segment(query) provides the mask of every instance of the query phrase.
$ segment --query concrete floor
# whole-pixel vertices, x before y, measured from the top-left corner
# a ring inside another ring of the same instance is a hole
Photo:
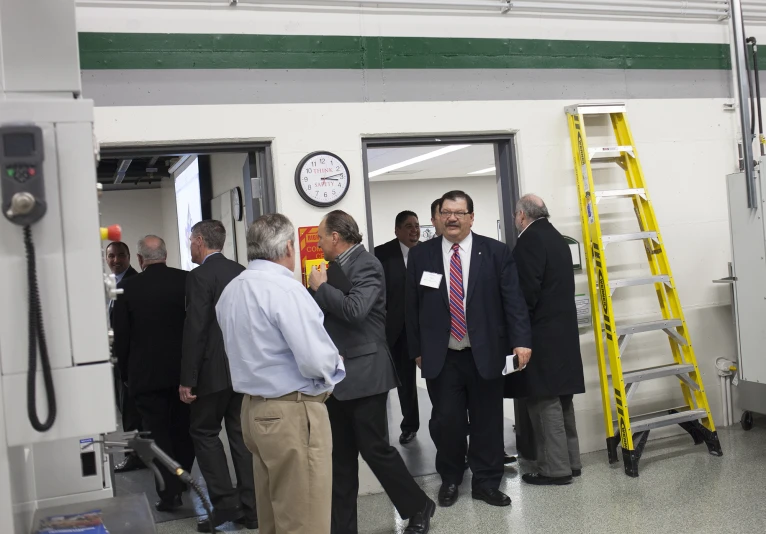
[[[469,477],[463,482],[459,501],[451,509],[438,508],[432,524],[432,534],[610,533],[766,533],[766,420],[760,418],[751,432],[745,432],[738,426],[718,430],[724,453],[722,458],[710,456],[703,445],[695,447],[688,435],[648,442],[640,467],[641,478],[631,479],[624,475],[621,464],[608,465],[605,451],[583,455],[584,474],[569,487],[531,487],[521,482],[519,473],[533,467],[525,462],[515,468],[507,468],[502,490],[511,496],[514,505],[506,508],[497,508],[471,500]],[[405,525],[398,517],[385,493],[359,498],[359,534],[400,534]],[[182,534],[195,532],[195,519],[165,522],[157,526],[157,534]],[[435,500],[440,484],[439,476],[431,475],[417,479],[425,491]],[[253,532],[227,524],[224,531]]]

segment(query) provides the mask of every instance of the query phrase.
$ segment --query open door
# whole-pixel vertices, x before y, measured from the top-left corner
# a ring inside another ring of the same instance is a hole
[[[247,226],[260,216],[266,214],[274,213],[276,209],[270,147],[264,147],[248,153],[243,168],[243,189],[245,193],[244,198]]]

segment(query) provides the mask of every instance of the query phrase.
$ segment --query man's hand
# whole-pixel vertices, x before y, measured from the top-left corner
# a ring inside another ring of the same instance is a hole
[[[513,349],[513,353],[517,355],[519,360],[519,364],[520,368],[524,368],[530,360],[532,351],[528,348],[522,347],[517,347]]]
[[[321,263],[318,270],[316,266],[312,266],[311,271],[309,277],[309,285],[312,290],[317,291],[319,287],[328,280],[326,271],[326,267],[325,263]]]
[[[418,368],[422,369],[422,356],[420,356],[415,359],[415,362]]]
[[[179,392],[180,400],[186,404],[190,404],[196,400],[198,396],[191,394],[191,387],[179,386]]]

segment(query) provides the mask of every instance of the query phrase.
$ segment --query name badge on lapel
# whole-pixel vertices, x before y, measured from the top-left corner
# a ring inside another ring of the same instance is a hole
[[[440,285],[443,275],[441,274],[425,271],[422,276],[420,284],[424,286],[438,289]]]

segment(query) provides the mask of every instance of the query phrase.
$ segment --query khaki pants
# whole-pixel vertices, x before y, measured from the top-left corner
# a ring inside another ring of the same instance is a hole
[[[324,402],[326,395],[314,397],[294,393],[278,399],[266,399],[245,395],[242,405],[242,430],[246,445],[253,455],[256,501],[260,534],[329,534],[331,521],[332,479],[332,438],[327,410]]]

